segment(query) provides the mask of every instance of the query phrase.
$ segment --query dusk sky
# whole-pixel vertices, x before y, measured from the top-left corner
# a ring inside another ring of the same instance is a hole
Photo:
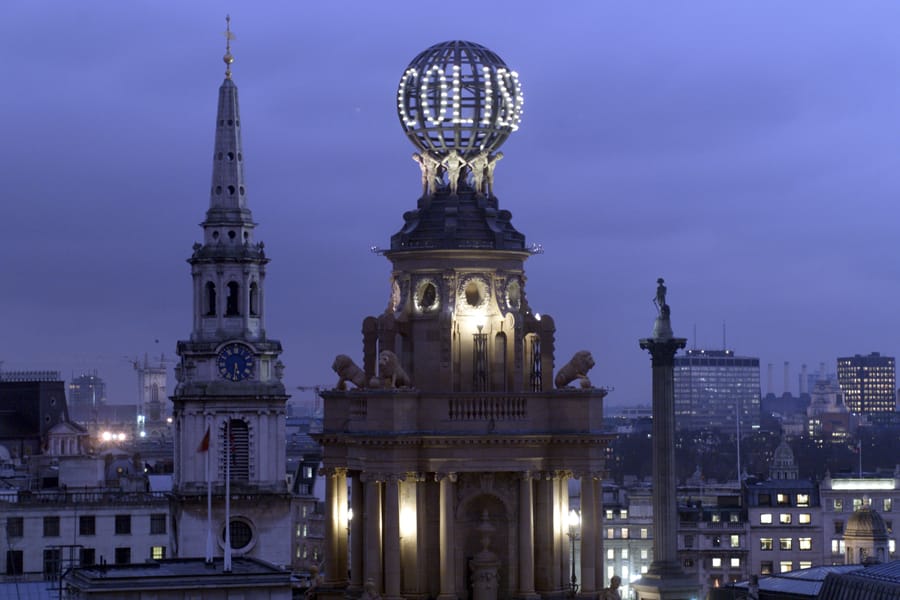
[[[270,259],[266,287],[267,332],[284,344],[285,383],[299,401],[313,396],[295,387],[335,383],[331,362],[341,352],[362,363],[361,320],[382,313],[389,299],[390,262],[369,252],[370,245],[387,246],[420,193],[420,174],[396,115],[396,86],[409,60],[434,43],[460,38],[488,46],[520,73],[526,102],[521,128],[505,143],[494,183],[500,206],[513,212],[513,226],[547,251],[526,261],[531,309],[556,318],[557,367],[582,348],[594,352],[593,384],[611,387],[610,404],[649,404],[650,362],[637,340],[652,333],[656,277],[666,277],[674,331],[692,346],[721,349],[725,321],[729,349],[761,359],[764,394],[767,363],[776,363],[775,393],[782,391],[782,363],[790,360],[794,393],[800,364],[834,366],[836,356],[875,351],[896,356],[900,265],[897,259],[900,170],[900,3],[894,2],[405,2],[4,1],[0,10],[0,171],[3,175],[2,369],[59,369],[65,378],[95,369],[107,381],[110,402],[135,402],[136,378],[127,357],[167,354],[191,332],[190,254],[209,202],[217,90],[223,79],[224,13],[232,16],[235,83],[239,86],[248,200]]]

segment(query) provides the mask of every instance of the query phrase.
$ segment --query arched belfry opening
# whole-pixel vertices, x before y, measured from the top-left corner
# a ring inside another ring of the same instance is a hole
[[[204,298],[205,316],[215,316],[217,312],[216,304],[217,300],[216,295],[216,284],[210,281],[205,284],[205,294]]]
[[[230,281],[227,285],[226,309],[225,316],[227,317],[240,316],[240,285],[234,281]]]

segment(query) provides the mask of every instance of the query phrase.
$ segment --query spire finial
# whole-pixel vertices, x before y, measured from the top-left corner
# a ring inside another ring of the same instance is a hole
[[[230,50],[230,41],[236,39],[230,28],[230,15],[226,15],[226,30],[224,33],[226,40],[226,52],[222,59],[226,65],[226,70],[225,75],[227,79],[231,79],[231,70],[230,66],[234,62],[234,58]]]

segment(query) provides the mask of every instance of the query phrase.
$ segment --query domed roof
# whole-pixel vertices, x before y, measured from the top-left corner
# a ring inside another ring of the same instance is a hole
[[[776,464],[794,463],[794,453],[786,440],[783,439],[774,452],[773,461]]]
[[[886,526],[884,521],[880,514],[869,506],[864,506],[854,512],[848,520],[845,530],[845,538],[882,539],[886,539],[888,535]]]

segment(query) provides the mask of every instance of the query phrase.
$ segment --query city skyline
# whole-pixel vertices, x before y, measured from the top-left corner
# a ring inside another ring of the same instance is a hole
[[[341,352],[361,360],[361,319],[382,312],[390,296],[388,261],[369,252],[370,245],[386,247],[420,193],[419,172],[395,114],[396,87],[404,68],[419,51],[446,39],[467,39],[490,47],[521,75],[526,101],[521,129],[505,144],[494,187],[514,226],[547,251],[526,261],[528,302],[557,321],[557,367],[583,348],[594,355],[593,384],[612,387],[609,403],[646,404],[650,397],[650,365],[636,342],[653,328],[655,279],[667,278],[674,330],[690,347],[719,349],[727,321],[728,347],[765,365],[791,361],[793,387],[802,362],[814,373],[821,361],[832,368],[838,356],[898,352],[884,333],[900,280],[891,254],[900,143],[891,126],[900,120],[900,43],[892,29],[900,8],[887,2],[858,7],[804,1],[790,6],[700,3],[678,8],[573,3],[534,15],[506,4],[454,3],[453,7],[404,3],[389,7],[350,3],[258,6],[242,1],[225,8],[211,2],[121,5],[87,1],[74,6],[13,2],[0,22],[0,47],[8,62],[2,103],[7,212],[2,231],[13,259],[3,263],[6,340],[3,369],[58,369],[65,378],[97,370],[116,404],[138,395],[133,357],[175,354],[175,342],[191,332],[190,255],[209,201],[216,91],[224,76],[224,10],[232,14],[235,83],[240,87],[249,204],[272,262],[268,269],[267,332],[284,343],[285,383],[296,399],[307,399],[295,386],[333,385],[332,358]]]

